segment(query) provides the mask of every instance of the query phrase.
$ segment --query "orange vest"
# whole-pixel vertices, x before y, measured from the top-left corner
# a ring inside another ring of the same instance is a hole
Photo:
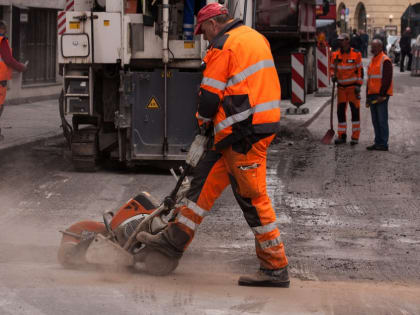
[[[331,63],[331,74],[334,75],[335,67],[337,67],[337,71],[336,75],[338,84],[342,86],[353,85],[357,84],[362,86],[363,82],[363,76],[362,78],[363,68],[361,53],[356,51],[351,47],[349,53],[342,53],[340,49],[336,51],[332,54]],[[337,62],[337,65],[334,63]]]
[[[7,66],[4,62],[0,53],[0,81],[11,80],[12,76],[12,69]],[[0,45],[2,41],[5,40],[7,41],[7,38],[0,36]]]
[[[383,74],[383,65],[386,59],[387,60],[391,61],[389,57],[383,52],[373,57],[368,67],[368,95],[375,94],[380,94],[381,87]],[[387,95],[393,96],[393,79],[387,93]]]
[[[267,134],[276,133],[279,129],[281,89],[270,46],[266,38],[256,31],[237,20],[230,23],[213,41],[203,61],[206,66],[204,70],[201,85],[201,95],[211,95],[212,103],[216,103],[216,114],[210,113],[207,118],[200,116],[200,103],[198,117],[213,121],[216,148],[222,148],[251,134]]]

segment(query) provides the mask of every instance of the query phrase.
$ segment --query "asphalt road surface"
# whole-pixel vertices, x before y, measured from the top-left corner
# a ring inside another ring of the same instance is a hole
[[[390,103],[390,152],[369,152],[364,148],[373,142],[373,132],[368,111],[363,106],[361,142],[356,146],[321,145],[320,140],[328,129],[328,108],[306,129],[285,118],[284,129],[271,147],[268,159],[268,189],[278,216],[278,222],[289,258],[292,283],[289,289],[239,287],[236,283],[240,274],[253,272],[259,267],[254,252],[253,234],[247,226],[230,190],[226,190],[200,228],[195,239],[174,274],[166,277],[154,277],[144,274],[101,268],[65,269],[57,263],[56,254],[60,239],[59,231],[78,221],[88,219],[99,220],[104,210],[115,210],[138,192],[147,190],[160,199],[170,192],[174,182],[166,170],[144,167],[123,171],[105,167],[94,173],[78,173],[73,171],[65,148],[60,141],[55,140],[0,152],[0,314],[270,314],[420,314],[420,80],[398,72],[395,67],[395,94]]]

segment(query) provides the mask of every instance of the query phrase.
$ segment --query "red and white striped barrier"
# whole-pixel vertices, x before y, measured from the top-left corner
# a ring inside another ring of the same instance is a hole
[[[328,69],[329,51],[328,47],[324,46],[323,47],[317,46],[316,52],[317,64],[317,79],[318,77],[317,83],[318,89],[325,88],[329,87],[329,73]]]
[[[64,11],[60,11],[58,12],[57,25],[58,34],[61,35],[66,32],[66,11],[73,11],[74,9],[74,0],[66,0]]]
[[[296,53],[292,53],[291,57],[292,71],[292,82],[291,101],[293,105],[299,106],[305,103],[306,96],[305,85],[305,57],[304,53],[298,52]]]

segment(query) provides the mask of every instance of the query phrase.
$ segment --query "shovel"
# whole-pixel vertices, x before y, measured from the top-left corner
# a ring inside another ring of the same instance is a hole
[[[330,120],[330,128],[322,139],[321,142],[324,144],[330,144],[333,138],[334,138],[335,132],[333,128],[333,117],[334,99],[336,82],[333,82],[332,92],[331,101]]]

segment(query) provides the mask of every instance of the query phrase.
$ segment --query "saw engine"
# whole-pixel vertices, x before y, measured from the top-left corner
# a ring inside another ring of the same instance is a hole
[[[142,193],[131,199],[115,213],[107,212],[103,214],[103,222],[83,221],[74,224],[64,231],[61,231],[63,235],[58,253],[58,260],[64,267],[76,267],[81,265],[90,264],[122,266],[133,267],[139,270],[143,270],[151,274],[160,275],[167,275],[177,267],[178,261],[171,259],[160,253],[149,249],[135,239],[135,234],[141,231],[146,231],[152,234],[158,233],[164,229],[173,215],[172,211],[155,216],[145,224],[143,228],[139,230],[139,225],[155,211],[159,206],[150,194],[146,192]]]

